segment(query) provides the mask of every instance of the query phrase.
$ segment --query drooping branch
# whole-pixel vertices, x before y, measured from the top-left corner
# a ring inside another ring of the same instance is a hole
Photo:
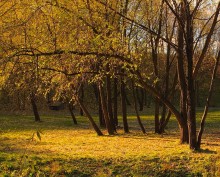
[[[70,51],[58,50],[47,52],[36,51],[30,50],[26,49],[28,50],[23,50],[19,51],[14,54],[8,57],[11,58],[12,58],[16,56],[50,56],[64,54],[69,54],[81,56],[91,56],[93,55],[99,57],[113,58],[117,58],[130,64],[132,64],[132,63],[129,58],[127,58],[119,54],[115,53],[104,53],[106,52],[101,53],[96,51],[84,51],[72,50]]]

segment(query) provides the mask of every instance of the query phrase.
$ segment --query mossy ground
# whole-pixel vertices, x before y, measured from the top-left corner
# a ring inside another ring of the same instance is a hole
[[[74,125],[71,120],[70,116],[64,113],[58,115],[42,116],[42,122],[38,123],[34,122],[32,116],[22,115],[17,116],[3,115],[0,116],[0,176],[91,176],[179,176],[220,176],[220,111],[214,109],[209,112],[201,152],[194,152],[189,149],[188,145],[179,145],[179,132],[176,120],[172,118],[164,135],[157,135],[153,133],[154,124],[153,117],[150,113],[150,110],[145,110],[144,115],[146,116],[141,116],[148,134],[143,135],[140,131],[135,117],[131,113],[129,117],[130,133],[124,134],[122,128],[118,130],[118,134],[114,136],[104,136],[100,137],[96,135],[89,125],[86,117],[77,116],[78,125]],[[35,132],[40,130],[42,132],[40,141]],[[197,118],[201,117],[200,111]],[[30,139],[34,133],[34,139]],[[105,130],[101,130],[106,134]]]

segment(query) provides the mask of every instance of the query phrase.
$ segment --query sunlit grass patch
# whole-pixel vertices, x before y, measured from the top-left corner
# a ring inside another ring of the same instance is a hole
[[[135,116],[131,115],[129,118],[129,124],[131,128],[131,133],[125,135],[122,128],[118,129],[118,134],[114,136],[105,135],[100,137],[95,134],[85,117],[77,117],[79,125],[74,125],[69,116],[42,116],[42,122],[38,123],[34,122],[32,116],[1,116],[0,135],[0,176],[66,176],[162,176],[216,176],[220,175],[219,167],[220,161],[220,135],[217,129],[220,125],[219,119],[220,111],[215,111],[210,113],[207,121],[207,126],[202,146],[201,152],[194,152],[190,151],[188,145],[179,145],[179,135],[177,123],[173,117],[164,135],[158,135],[153,133],[153,116],[149,115],[145,116],[141,116],[144,124],[147,130],[147,134],[142,134],[137,124]],[[41,132],[41,141],[36,135],[37,130]],[[107,133],[103,128],[102,130],[106,135]],[[34,138],[31,138],[35,132]]]

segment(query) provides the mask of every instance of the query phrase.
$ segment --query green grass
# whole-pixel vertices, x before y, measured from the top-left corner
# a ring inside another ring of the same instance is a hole
[[[100,137],[96,135],[89,125],[87,118],[78,116],[77,117],[79,125],[73,125],[71,118],[64,113],[56,116],[52,115],[42,116],[42,122],[38,123],[34,122],[32,116],[23,116],[1,115],[0,118],[0,176],[78,176],[159,176],[220,176],[220,111],[217,109],[212,109],[208,116],[206,128],[203,140],[202,149],[200,152],[193,152],[189,150],[188,145],[179,145],[179,133],[176,120],[172,118],[164,135],[157,135],[153,133],[154,127],[153,117],[150,110],[145,110],[142,116],[143,122],[147,130],[147,134],[143,135],[140,131],[135,116],[130,113],[129,122],[131,133],[125,135],[120,127],[118,131],[118,135],[112,136],[107,135]],[[42,132],[40,141],[36,134],[39,130]],[[198,111],[198,117],[201,117],[201,111]],[[30,139],[34,133],[34,139]],[[106,134],[106,130],[101,130]]]

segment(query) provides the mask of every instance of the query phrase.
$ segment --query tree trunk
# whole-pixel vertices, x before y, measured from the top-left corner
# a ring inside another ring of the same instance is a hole
[[[112,98],[111,87],[111,83],[110,76],[107,76],[106,79],[106,85],[107,101],[107,109],[109,117],[109,120],[113,129],[114,129],[115,132],[116,130],[116,129],[113,117],[112,103],[112,99],[111,96]]]
[[[118,91],[117,87],[118,83],[118,79],[116,78],[114,78],[114,96],[113,100],[114,98],[113,103],[114,103],[113,105],[114,107],[113,108],[114,112],[113,110],[114,114],[113,115],[114,119],[114,122],[115,126],[118,126],[118,98],[117,100],[118,96]]]
[[[180,19],[181,17],[182,21],[178,23],[178,42],[177,61],[177,67],[178,77],[180,88],[180,108],[181,118],[182,116],[183,127],[180,127],[182,136],[181,137],[180,142],[183,143],[187,143],[189,142],[184,135],[185,134],[187,134],[186,126],[185,124],[187,121],[187,106],[186,108],[187,102],[187,86],[185,77],[184,64],[184,33],[185,19],[184,12],[185,14],[185,9],[183,4],[181,1],[180,15]]]
[[[139,105],[139,111],[143,111],[144,105],[144,90],[143,89],[138,87],[137,89],[136,87],[137,98]]]
[[[80,93],[80,98],[81,102],[83,102],[84,96],[84,85],[82,84],[80,89],[81,95]],[[83,116],[83,112],[84,112],[82,108],[80,106],[80,115]]]
[[[88,118],[93,128],[97,134],[97,135],[102,136],[103,134],[99,128],[96,124],[92,117],[84,105],[82,101],[78,98],[77,97],[77,101],[80,107]]]
[[[112,123],[114,122],[111,122],[109,116],[107,108],[107,106],[104,93],[103,86],[102,88],[101,84],[99,84],[100,97],[102,106],[102,109],[106,125],[107,130],[109,135],[113,135],[114,133],[114,129]]]
[[[154,117],[155,125],[155,133],[159,133],[159,125],[160,127],[159,114],[160,109],[159,102],[159,101],[156,97],[155,100],[155,116],[154,114],[155,118]]]
[[[126,103],[125,88],[125,84],[123,80],[121,80],[121,101],[122,113],[123,121],[124,131],[125,133],[129,133],[129,129],[127,119],[127,112]]]
[[[125,95],[124,93],[125,97],[125,100],[127,105],[130,106],[131,104],[128,98],[127,94],[126,89],[124,89]]]
[[[100,96],[99,89],[97,84],[96,84],[93,86],[96,99],[96,100],[98,103],[98,109],[99,123],[100,127],[106,127],[103,115],[102,106]]]
[[[147,84],[142,77],[139,71],[135,71],[135,73],[138,79],[138,83],[147,91],[150,92],[150,93],[164,104],[166,105],[169,110],[173,113],[176,118],[178,122],[180,127],[182,127],[186,124],[183,123],[183,119],[181,114],[169,100],[164,98],[155,88],[150,85]]]
[[[187,143],[188,145],[189,141],[189,134],[188,129],[187,122],[188,121],[184,120],[183,125],[180,126],[180,143],[182,144]]]
[[[138,112],[137,103],[136,95],[135,94],[134,84],[132,81],[132,87],[134,102],[134,106],[137,117],[138,123],[141,129],[144,134],[146,133],[146,131],[143,125],[140,117]]]
[[[157,133],[161,134],[164,133],[164,128],[162,128],[164,124],[166,119],[165,120],[167,109],[165,105],[163,105],[161,115],[159,126],[159,132]]]
[[[36,98],[34,93],[33,92],[30,94],[30,98],[32,106],[33,112],[35,117],[35,121],[38,122],[40,122],[41,121],[38,110],[36,103]]]
[[[99,122],[101,127],[106,127],[106,126],[103,114],[102,105],[100,96],[100,92],[98,97],[99,111]]]
[[[68,102],[68,106],[72,119],[74,124],[77,124],[77,121],[73,111],[73,105],[71,101],[69,104]]]
[[[165,129],[170,119],[171,115],[171,111],[169,111],[167,115],[165,121],[164,119],[163,124],[160,125],[160,133],[164,133],[165,131]]]
[[[193,34],[193,24],[192,17],[190,13],[190,7],[188,3],[186,5],[185,3],[186,21],[186,53],[188,66],[187,67],[187,77],[188,81],[187,86],[187,116],[189,135],[189,141],[190,149],[192,149],[196,150],[197,149],[197,145],[196,126],[196,106],[195,87],[195,81],[193,77],[193,41],[194,43]]]

